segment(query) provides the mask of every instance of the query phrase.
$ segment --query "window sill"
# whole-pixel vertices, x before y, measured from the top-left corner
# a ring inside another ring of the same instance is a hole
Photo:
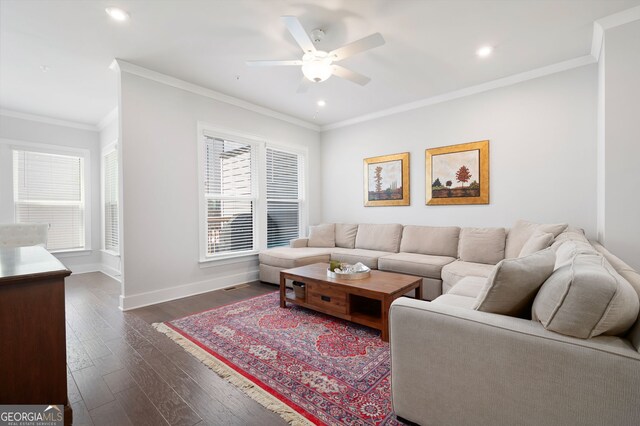
[[[52,254],[59,258],[63,258],[81,256],[87,256],[92,254],[92,250],[90,249],[74,249],[70,250],[65,250],[51,251],[51,255]]]
[[[99,250],[103,253],[107,254],[114,257],[120,257],[120,254],[121,253],[110,250],[103,249]]]
[[[224,255],[217,257],[200,259],[199,264],[200,268],[206,268],[238,263],[244,263],[248,261],[257,260],[258,258],[258,251],[252,251],[250,252],[246,252],[234,254]]]

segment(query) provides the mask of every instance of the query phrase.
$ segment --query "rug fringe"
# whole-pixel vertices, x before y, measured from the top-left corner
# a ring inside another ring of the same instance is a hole
[[[153,323],[153,327],[160,332],[166,335],[192,355],[221,377],[241,390],[248,396],[269,410],[279,415],[292,426],[306,426],[314,424],[287,405],[217,359],[206,351],[163,323]]]

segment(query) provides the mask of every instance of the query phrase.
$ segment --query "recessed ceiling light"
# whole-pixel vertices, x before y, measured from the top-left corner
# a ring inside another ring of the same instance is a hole
[[[318,106],[320,107],[324,107],[326,105],[326,101],[322,100],[318,100],[317,103]]]
[[[105,9],[106,13],[113,19],[120,22],[127,21],[130,17],[129,13],[125,11],[122,9],[115,7],[109,7]]]
[[[484,47],[480,47],[476,52],[477,56],[481,57],[485,57],[489,56],[492,52],[493,51],[493,47],[491,46],[482,46]]]
[[[49,71],[50,69],[50,67],[46,65],[40,65],[40,68],[43,73],[45,73]]]

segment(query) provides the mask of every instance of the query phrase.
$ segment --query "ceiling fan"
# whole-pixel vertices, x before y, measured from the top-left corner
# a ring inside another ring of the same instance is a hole
[[[379,32],[373,34],[329,52],[316,49],[311,39],[297,18],[291,15],[281,17],[289,31],[302,49],[304,54],[301,60],[268,60],[246,61],[247,66],[301,66],[304,77],[297,91],[299,93],[305,92],[311,84],[326,81],[332,74],[363,86],[369,82],[370,78],[334,63],[365,51],[385,44],[385,40]],[[324,30],[316,29],[311,33],[315,42],[319,42],[324,37]]]

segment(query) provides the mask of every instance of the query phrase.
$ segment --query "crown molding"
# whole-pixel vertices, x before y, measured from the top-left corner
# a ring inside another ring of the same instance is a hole
[[[302,127],[317,131],[321,131],[318,125],[281,113],[210,89],[170,76],[118,59],[115,60],[109,68],[113,69],[117,66],[120,71],[128,73],[180,89],[245,109],[266,116],[274,118]]]
[[[591,55],[598,61],[599,61],[604,41],[604,32],[609,29],[629,23],[640,19],[640,6],[637,6],[605,17],[595,21],[593,27],[593,34],[591,51]]]
[[[91,124],[59,119],[33,114],[15,111],[4,109],[0,109],[0,115],[8,117],[21,119],[53,125],[91,131],[98,131],[98,127]]]
[[[325,131],[344,127],[392,115],[425,107],[472,95],[511,85],[552,74],[579,67],[597,62],[592,55],[586,55],[580,57],[517,74],[455,91],[409,103],[342,121],[322,126],[320,131]]]
[[[602,26],[603,29],[605,30],[626,24],[640,19],[640,5],[632,8],[613,14],[597,20],[595,22]]]
[[[116,107],[108,113],[101,119],[97,125],[97,130],[101,131],[115,120],[117,119],[118,115],[118,108]]]

